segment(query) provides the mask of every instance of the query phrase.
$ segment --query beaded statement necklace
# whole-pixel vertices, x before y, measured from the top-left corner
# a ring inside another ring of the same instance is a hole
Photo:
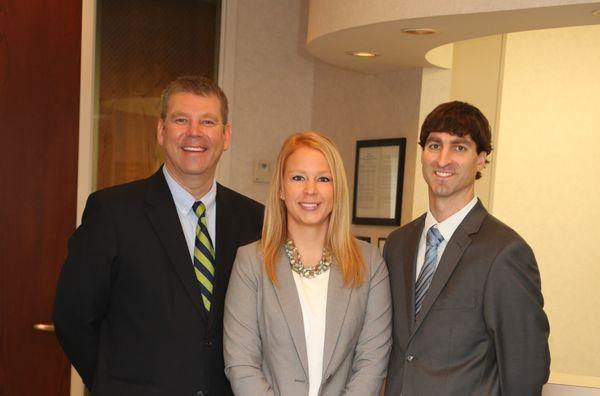
[[[291,239],[288,239],[284,246],[286,254],[290,261],[291,269],[302,277],[308,278],[312,278],[326,272],[330,267],[332,260],[332,254],[324,247],[321,259],[317,265],[313,267],[306,267],[302,261],[302,258],[298,250]]]

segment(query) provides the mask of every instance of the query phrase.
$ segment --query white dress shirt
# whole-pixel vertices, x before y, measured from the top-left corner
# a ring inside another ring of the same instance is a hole
[[[308,362],[309,391],[308,396],[318,396],[320,386],[322,381],[323,373],[323,363],[326,317],[327,294],[330,270],[323,273],[312,278],[305,278],[293,271],[292,272],[296,286],[302,310]]]
[[[425,223],[419,243],[417,259],[416,264],[415,279],[415,283],[424,264],[426,245],[426,238],[428,230],[434,225],[440,232],[444,239],[439,245],[437,251],[437,256],[435,266],[437,266],[448,242],[457,228],[467,215],[474,207],[477,203],[478,199],[475,196],[470,202],[457,212],[440,223],[436,220],[429,209],[425,219]]]

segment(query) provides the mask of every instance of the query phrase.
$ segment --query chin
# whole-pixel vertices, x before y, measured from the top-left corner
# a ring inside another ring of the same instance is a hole
[[[321,220],[309,219],[303,219],[301,223],[307,226],[316,226],[321,224],[322,222]]]
[[[453,191],[447,188],[434,188],[430,190],[433,192],[433,196],[440,198],[445,198],[449,197],[453,195]]]
[[[203,174],[207,172],[208,168],[204,166],[189,166],[184,168],[185,173],[191,175],[199,175]]]
[[[311,227],[320,226],[326,222],[322,219],[319,219],[309,218],[307,219],[301,219],[301,224],[305,226]]]

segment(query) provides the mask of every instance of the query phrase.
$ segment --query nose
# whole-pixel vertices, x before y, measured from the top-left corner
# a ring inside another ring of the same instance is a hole
[[[450,164],[451,160],[451,154],[449,148],[444,147],[439,151],[439,155],[437,160],[440,167],[444,167]]]
[[[203,127],[202,126],[199,122],[193,122],[192,124],[191,122],[189,134],[194,136],[198,136],[203,135],[204,131]]]
[[[305,187],[304,189],[305,193],[311,195],[316,193],[316,185],[315,181],[311,180],[307,180],[306,184],[305,182]]]

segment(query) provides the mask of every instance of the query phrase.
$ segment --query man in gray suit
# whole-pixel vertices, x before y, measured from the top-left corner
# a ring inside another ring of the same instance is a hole
[[[456,101],[442,104],[430,113],[422,126],[419,143],[422,148],[422,173],[428,185],[429,212],[389,235],[384,251],[384,256],[389,268],[393,305],[393,346],[389,364],[386,395],[421,396],[455,395],[508,396],[539,396],[548,377],[550,358],[548,346],[549,323],[544,312],[539,271],[531,248],[515,231],[489,214],[474,194],[474,185],[492,149],[490,128],[487,120],[479,110],[470,104]]]

